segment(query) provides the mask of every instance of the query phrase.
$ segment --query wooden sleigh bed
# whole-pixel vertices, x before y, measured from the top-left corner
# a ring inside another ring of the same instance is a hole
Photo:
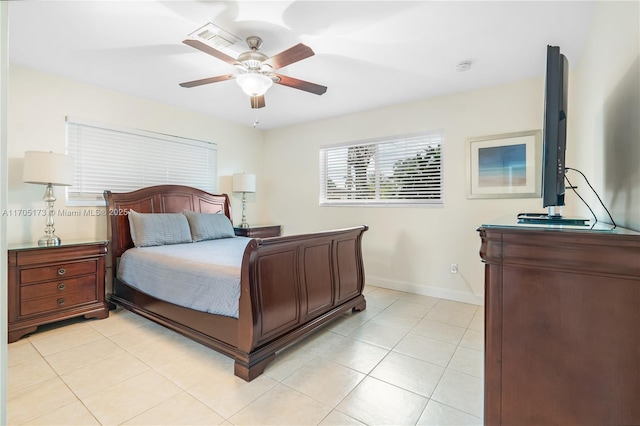
[[[142,189],[127,193],[114,193],[105,190],[108,217],[109,259],[113,276],[113,286],[110,301],[156,322],[235,359],[234,374],[248,382],[260,375],[279,350],[304,337],[347,311],[363,311],[367,306],[363,295],[364,275],[361,246],[362,235],[368,228],[364,226],[306,234],[251,240],[246,247],[241,264],[238,318],[198,311],[160,300],[136,289],[117,278],[118,262],[123,253],[134,246],[130,231],[128,212],[133,210],[139,213],[181,213],[186,210],[204,213],[223,213],[231,220],[230,204],[227,194],[215,195],[194,188],[175,185],[161,185]]]

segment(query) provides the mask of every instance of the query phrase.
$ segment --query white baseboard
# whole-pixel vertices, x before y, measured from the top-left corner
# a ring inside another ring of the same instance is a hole
[[[466,292],[439,287],[419,285],[413,283],[399,282],[395,280],[390,280],[378,277],[366,276],[366,284],[370,285],[399,291],[410,292],[416,294],[440,298],[479,305],[484,305],[484,295],[477,295],[470,292]]]

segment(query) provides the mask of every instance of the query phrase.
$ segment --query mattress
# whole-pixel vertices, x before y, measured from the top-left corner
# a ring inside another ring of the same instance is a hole
[[[195,310],[238,318],[240,290],[240,271],[244,251],[251,238],[235,237],[190,243],[134,248],[127,250],[120,258],[117,275],[119,280],[155,298]]]

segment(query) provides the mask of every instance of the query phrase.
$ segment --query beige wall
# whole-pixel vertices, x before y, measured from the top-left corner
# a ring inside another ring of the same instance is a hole
[[[198,113],[177,109],[169,106],[18,66],[12,65],[9,71],[9,112],[8,135],[9,176],[8,185],[8,209],[43,209],[44,186],[22,183],[22,165],[25,150],[36,150],[65,152],[65,115],[107,124],[134,128],[214,142],[218,147],[218,191],[231,193],[231,175],[236,172],[247,171],[260,175],[262,171],[262,133],[251,127],[241,126]],[[106,219],[94,216],[80,217],[55,217],[56,234],[63,239],[90,238],[106,238]],[[43,235],[45,222],[44,217],[7,216],[8,232],[7,239],[9,243],[33,241]],[[255,205],[261,203],[266,194],[258,180],[257,194],[248,195],[248,221],[259,220],[259,212]],[[64,200],[64,188],[56,188],[56,209],[74,210],[79,208],[66,207]],[[241,203],[238,195],[232,194],[232,210],[235,222],[240,222]]]
[[[504,216],[514,217],[519,212],[541,210],[541,199],[467,199],[466,138],[536,129],[541,129],[543,108],[543,80],[539,78],[456,95],[420,101],[266,132],[264,183],[271,192],[265,207],[269,221],[285,224],[284,233],[294,233],[364,224],[371,226],[364,238],[364,254],[367,283],[471,302],[481,302],[483,294],[483,269],[478,255],[479,243],[476,228],[480,225]],[[444,206],[415,208],[383,207],[318,207],[318,150],[321,145],[426,131],[443,128],[444,134],[443,158]],[[459,274],[449,273],[450,263],[458,263]]]
[[[576,97],[576,102],[570,106],[568,117],[570,126],[570,135],[568,143],[576,153],[576,167],[585,173],[612,213],[615,221],[621,226],[640,231],[640,29],[640,2],[599,2],[596,15],[583,55],[577,66],[578,72],[576,78],[571,81],[570,90]],[[578,180],[582,191],[600,219],[609,222],[607,215],[584,183]],[[581,206],[582,214],[588,216],[589,212]]]

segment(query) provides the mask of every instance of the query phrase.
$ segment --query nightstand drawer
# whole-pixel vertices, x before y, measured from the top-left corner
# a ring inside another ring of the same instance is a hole
[[[88,288],[95,289],[96,281],[95,275],[88,275],[69,279],[62,279],[38,284],[26,285],[21,286],[20,293],[21,300],[40,298],[47,296],[57,295],[62,296],[72,292],[82,290]]]
[[[97,262],[94,258],[90,260],[70,263],[55,264],[33,268],[23,268],[20,272],[20,282],[22,285],[41,281],[45,281],[70,277],[88,274],[95,274],[97,270]]]
[[[25,335],[35,331],[42,325],[81,316],[88,318],[107,318],[109,314],[109,307],[105,299],[105,258],[109,241],[82,241],[63,242],[58,246],[41,246],[33,243],[17,244],[7,248],[8,272],[7,288],[8,342],[14,342]]]
[[[47,297],[38,299],[32,299],[20,302],[20,315],[25,316],[53,311],[68,309],[86,303],[97,301],[96,288],[95,287],[86,287],[79,291],[68,293],[64,295]]]

